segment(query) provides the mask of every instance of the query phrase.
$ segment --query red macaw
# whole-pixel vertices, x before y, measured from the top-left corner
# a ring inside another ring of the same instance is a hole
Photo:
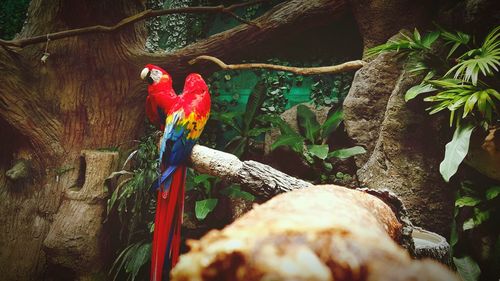
[[[182,94],[178,96],[174,92],[170,75],[162,69],[153,65],[146,65],[141,74],[141,78],[148,80],[148,96],[146,104],[146,110],[149,120],[159,128],[164,128],[164,133],[160,143],[160,151],[159,156],[161,173],[157,184],[158,192],[152,250],[151,276],[150,281],[161,281],[164,266],[167,272],[174,267],[178,260],[180,249],[180,234],[184,201],[186,170],[186,162],[208,119],[210,111],[210,96],[207,85],[200,75],[192,73],[187,76]]]

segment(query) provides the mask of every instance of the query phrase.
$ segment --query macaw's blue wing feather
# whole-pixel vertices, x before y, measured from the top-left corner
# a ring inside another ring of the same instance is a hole
[[[158,180],[153,184],[152,188],[156,189],[163,185],[167,191],[170,185],[171,176],[177,167],[185,164],[190,153],[198,138],[191,139],[187,137],[189,131],[186,127],[186,123],[184,119],[184,112],[180,110],[175,112],[166,118],[165,129],[160,145],[160,155],[159,155],[161,164],[162,172]]]
[[[171,176],[175,171],[177,168],[177,166],[170,166],[160,175],[159,179],[154,181],[151,187],[152,190],[157,190],[164,182],[165,190],[166,191],[168,191],[168,189],[170,186]],[[167,180],[168,178],[168,182]]]

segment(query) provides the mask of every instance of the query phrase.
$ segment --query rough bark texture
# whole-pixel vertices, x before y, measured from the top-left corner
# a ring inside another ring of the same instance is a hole
[[[403,71],[399,76],[394,85],[392,81],[397,73],[394,69],[400,69],[401,65],[394,61],[392,55],[383,55],[368,64],[367,69],[360,69],[361,75],[356,76],[351,89],[345,101],[345,116],[347,132],[358,142],[367,147],[369,152],[367,161],[364,155],[356,160],[361,167],[358,171],[358,176],[361,184],[370,188],[388,188],[397,194],[404,202],[408,209],[411,220],[417,225],[446,236],[448,232],[452,217],[453,203],[453,194],[442,179],[439,173],[439,164],[442,159],[444,143],[442,135],[446,130],[446,121],[430,117],[425,111],[425,105],[421,103],[409,105],[404,100],[404,95],[407,89],[420,81],[421,77],[411,76]],[[380,77],[379,65],[385,65],[390,69],[392,64],[393,74]],[[383,91],[379,91],[373,82],[367,85],[366,81],[375,81],[381,85],[385,85]],[[371,120],[371,125],[367,126],[368,130],[363,129],[367,120]]]
[[[159,55],[145,53],[142,48],[134,50],[135,56],[134,63],[141,65],[145,60],[155,64],[167,66],[169,72],[172,65],[176,66],[175,71],[171,73],[174,79],[178,80],[182,78],[189,72],[196,71],[202,74],[206,74],[218,68],[209,62],[192,67],[188,62],[202,54],[205,54],[216,57],[228,63],[232,63],[235,59],[239,62],[252,54],[258,53],[260,49],[264,49],[268,46],[279,44],[280,38],[289,36],[291,32],[296,33],[304,32],[332,22],[346,10],[346,2],[342,0],[317,0],[311,1],[293,0],[279,4],[259,18],[253,21],[260,29],[250,25],[241,25],[228,31],[214,35],[207,39],[199,41],[171,54]]]
[[[106,203],[108,195],[104,182],[111,172],[116,170],[118,165],[118,152],[82,151],[81,165],[85,167],[84,178],[78,183],[83,185],[64,190],[62,202],[45,239],[43,245],[51,264],[71,269],[75,272],[78,279],[84,280],[93,275],[102,272],[106,264],[106,259],[111,251],[107,242],[108,238],[103,225],[103,219],[106,212]]]
[[[241,185],[245,188],[249,190],[254,194],[266,199],[278,194],[295,189],[310,187],[313,185],[310,183],[290,176],[261,163],[254,161],[241,161],[235,156],[231,154],[219,151],[202,146],[196,145],[191,156],[191,161],[194,168],[199,172],[216,176],[228,182]]]
[[[318,186],[303,190],[299,190],[280,195],[257,207],[222,230],[213,230],[199,241],[190,241],[191,251],[181,257],[179,263],[172,272],[173,280],[418,280],[458,280],[456,276],[444,267],[432,261],[415,261],[393,241],[399,239],[401,225],[390,208],[377,198],[366,193],[337,186]]]
[[[155,63],[166,68],[181,84],[186,73],[195,70],[186,63],[196,56],[207,54],[214,55],[229,62],[260,49],[271,41],[291,31],[295,33],[332,23],[336,14],[344,10],[346,2],[325,0],[305,1],[295,0],[280,4],[255,21],[263,28],[244,25],[216,35],[170,54],[160,55],[144,52],[145,33],[144,22],[129,26],[110,34],[90,34],[49,42],[48,49],[50,55],[45,64],[40,61],[46,44],[31,45],[21,49],[0,49],[0,126],[3,136],[0,142],[0,248],[0,273],[3,280],[32,280],[57,278],[50,273],[50,268],[57,266],[77,275],[97,262],[102,266],[100,253],[95,252],[95,247],[63,249],[60,243],[65,239],[84,235],[77,226],[85,222],[95,226],[103,220],[102,208],[93,209],[100,196],[91,203],[68,197],[68,189],[83,184],[82,179],[93,178],[98,181],[107,168],[102,167],[90,175],[80,165],[80,156],[83,150],[123,147],[139,136],[143,126],[145,86],[138,78],[139,72],[146,63]],[[112,25],[120,20],[143,10],[142,1],[51,1],[33,0],[30,4],[26,24],[17,38],[26,38],[58,31],[94,25]],[[26,161],[31,172],[20,181],[17,177],[19,170],[15,164]],[[75,225],[69,233],[62,233],[65,229],[55,229],[67,225],[66,216],[72,219]],[[76,254],[83,267],[77,269],[68,256]],[[79,238],[92,244],[97,230]],[[200,67],[205,75],[212,69]],[[78,205],[78,211],[71,212]]]

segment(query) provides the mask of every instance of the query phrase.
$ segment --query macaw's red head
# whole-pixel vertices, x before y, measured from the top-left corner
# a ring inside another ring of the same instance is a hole
[[[148,90],[151,94],[153,92],[172,89],[172,80],[170,75],[163,69],[157,66],[151,64],[147,64],[141,72],[140,77],[148,82]]]

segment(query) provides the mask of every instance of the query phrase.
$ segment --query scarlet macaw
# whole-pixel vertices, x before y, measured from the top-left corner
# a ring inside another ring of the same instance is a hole
[[[175,266],[178,260],[180,248],[180,234],[184,201],[186,170],[186,162],[207,121],[210,111],[210,95],[206,83],[199,74],[192,73],[187,76],[182,94],[177,96],[173,90],[171,76],[164,70],[156,66],[148,64],[141,73],[141,78],[148,80],[148,97],[146,103],[146,113],[151,122],[164,131],[160,144],[160,176],[157,184],[158,192],[152,250],[151,281],[161,281],[164,266],[168,271]]]

